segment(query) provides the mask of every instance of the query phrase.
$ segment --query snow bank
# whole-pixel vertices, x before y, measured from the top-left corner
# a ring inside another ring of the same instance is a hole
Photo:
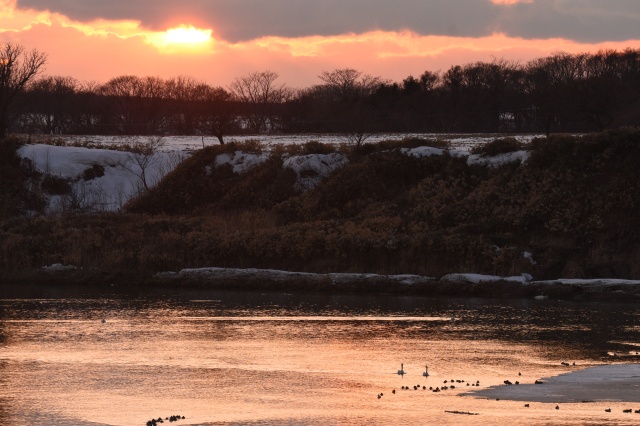
[[[617,286],[636,286],[640,285],[640,280],[610,279],[612,278],[583,279],[568,279],[560,278],[560,279],[541,281],[535,281],[536,284],[560,284],[576,286],[587,288],[601,288]]]
[[[41,269],[46,272],[53,272],[70,271],[79,269],[78,267],[71,265],[65,265],[58,263],[56,263],[51,265],[43,267]]]
[[[448,154],[454,157],[463,157],[468,155],[468,152],[461,151],[454,149],[443,149],[434,147],[426,146],[420,146],[422,147],[410,148],[401,148],[399,151],[406,155],[412,156],[416,158],[420,158],[434,156],[438,156]]]
[[[264,278],[289,279],[293,277],[328,279],[333,283],[338,284],[342,283],[383,280],[388,281],[393,281],[404,284],[414,284],[435,281],[436,278],[427,276],[407,274],[390,275],[359,273],[335,273],[321,274],[301,272],[295,272],[269,269],[205,267],[206,268],[191,268],[183,269],[178,272],[163,272],[158,276],[167,277],[222,278],[260,277]],[[487,283],[505,281],[524,285],[531,284],[559,284],[585,286],[640,285],[640,281],[616,279],[563,279],[540,281],[533,281],[533,277],[527,273],[516,276],[501,276],[470,273],[452,273],[440,277],[439,281],[467,283]]]
[[[156,153],[143,160],[132,153],[112,150],[35,144],[22,146],[17,152],[20,157],[30,160],[36,171],[66,180],[70,184],[71,190],[70,194],[50,196],[48,213],[62,212],[72,204],[86,211],[117,211],[131,198],[139,193],[143,188],[142,178],[143,174],[148,186],[153,186],[184,159],[182,154],[170,151]],[[104,170],[103,176],[95,176],[86,180],[85,171],[92,169],[96,165]]]
[[[159,273],[158,276],[162,278],[188,278],[211,279],[244,279],[249,278],[266,279],[276,281],[284,281],[298,278],[313,281],[328,281],[334,284],[362,282],[393,281],[403,284],[409,285],[426,282],[435,280],[435,278],[416,275],[389,275],[369,274],[347,273],[337,273],[321,274],[301,272],[293,272],[280,270],[247,268],[248,269],[208,267],[206,268],[191,268],[183,269],[178,272],[167,272]]]
[[[329,154],[313,154],[297,156],[291,156],[283,160],[283,167],[293,169],[297,176],[297,179],[294,188],[297,191],[303,191],[311,189],[318,185],[322,179],[330,175],[334,171],[348,163],[348,159],[345,154],[335,153]]]
[[[240,151],[236,151],[233,155],[226,153],[217,155],[215,161],[215,166],[220,167],[227,164],[231,165],[234,173],[241,174],[246,172],[252,168],[264,162],[268,159],[268,154],[260,154],[248,153]]]
[[[494,156],[484,156],[477,154],[467,156],[467,165],[478,165],[496,168],[506,164],[517,162],[522,164],[526,162],[530,156],[530,151],[522,150],[506,153],[505,153]]]
[[[524,150],[500,154],[495,156],[484,156],[480,154],[476,154],[470,155],[469,152],[455,149],[444,149],[426,146],[412,148],[403,148],[400,150],[403,154],[419,158],[434,156],[438,156],[447,154],[453,157],[467,157],[467,165],[478,165],[496,168],[508,164],[518,162],[522,164],[526,162],[530,155],[530,151]]]
[[[528,274],[524,273],[518,276],[505,277],[490,275],[486,275],[471,273],[452,273],[441,277],[440,281],[462,282],[473,283],[479,283],[503,281],[514,282],[522,284],[526,284],[532,280],[532,276]]]
[[[551,403],[566,403],[586,401],[631,402],[637,403],[640,399],[640,364],[616,364],[610,365],[598,366],[541,379],[542,384],[501,385],[467,393],[463,395],[494,399]]]

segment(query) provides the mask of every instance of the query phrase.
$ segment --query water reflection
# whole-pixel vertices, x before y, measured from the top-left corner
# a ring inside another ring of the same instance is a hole
[[[144,424],[150,418],[184,412],[187,419],[179,424],[398,424],[423,424],[428,419],[476,425],[477,419],[442,417],[446,410],[478,411],[496,423],[522,420],[521,404],[457,397],[464,388],[478,380],[485,386],[517,377],[524,382],[568,371],[559,361],[577,362],[578,367],[608,362],[606,352],[625,352],[637,345],[637,306],[524,300],[440,299],[352,295],[321,295],[247,292],[179,291],[163,289],[147,292],[109,288],[107,292],[77,288],[39,289],[35,287],[14,289],[0,287],[0,424],[110,424],[119,425]],[[526,412],[532,423],[557,422],[575,424],[607,422],[598,404],[547,412],[542,404]],[[427,390],[456,378],[467,384],[436,394]],[[424,364],[429,364],[431,377],[423,378]],[[402,361],[407,375],[395,374]],[[426,388],[413,391],[418,383]]]

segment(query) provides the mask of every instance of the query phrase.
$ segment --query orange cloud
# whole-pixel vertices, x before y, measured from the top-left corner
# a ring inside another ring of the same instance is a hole
[[[524,39],[497,33],[478,38],[422,35],[409,31],[375,31],[358,34],[353,33],[334,36],[312,36],[295,38],[277,37],[265,37],[241,43],[231,43],[214,37],[214,30],[183,27],[182,32],[153,31],[143,28],[138,21],[114,21],[98,20],[85,23],[75,22],[64,16],[48,12],[18,11],[10,7],[0,8],[0,41],[20,43],[29,49],[34,47],[48,54],[47,73],[53,75],[70,75],[80,80],[103,81],[124,74],[151,75],[167,78],[179,75],[186,75],[217,85],[226,85],[236,77],[255,71],[272,70],[279,73],[283,82],[295,87],[306,87],[321,82],[317,77],[322,71],[348,67],[396,81],[400,81],[410,75],[418,75],[427,70],[435,71],[447,69],[453,65],[479,61],[491,61],[494,57],[523,62],[560,51],[574,53],[609,49],[640,48],[640,40],[592,44],[576,42],[564,39]]]

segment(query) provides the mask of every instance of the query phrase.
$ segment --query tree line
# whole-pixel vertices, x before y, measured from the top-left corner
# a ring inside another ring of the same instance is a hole
[[[236,78],[226,87],[214,86],[187,76],[180,76],[167,79],[129,75],[118,76],[104,83],[81,82],[72,77],[41,75],[47,56],[36,51],[27,52],[20,46],[6,44],[0,52],[0,137],[6,132],[34,134],[175,135],[198,135],[215,136],[222,144],[226,135],[248,133],[344,133],[353,144],[361,144],[371,133],[382,132],[582,132],[639,124],[640,110],[640,49],[612,50],[578,54],[558,53],[522,64],[499,59],[453,66],[444,72],[426,71],[417,77],[410,75],[398,83],[349,68],[324,71],[318,76],[319,84],[297,90],[279,81],[279,75],[272,71],[255,72]]]

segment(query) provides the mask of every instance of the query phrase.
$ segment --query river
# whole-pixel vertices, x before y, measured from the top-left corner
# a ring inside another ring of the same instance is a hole
[[[473,391],[503,384],[504,380],[532,383],[537,379],[613,362],[634,362],[630,354],[639,349],[640,307],[634,304],[579,303],[562,301],[463,299],[357,295],[335,295],[157,289],[153,290],[57,288],[24,287],[18,289],[0,285],[0,425],[145,425],[150,419],[181,415],[175,425],[330,425],[507,424],[638,424],[640,415],[621,413],[629,404],[597,401],[559,404],[530,402],[488,399],[469,394]],[[430,375],[423,377],[426,364]]]

